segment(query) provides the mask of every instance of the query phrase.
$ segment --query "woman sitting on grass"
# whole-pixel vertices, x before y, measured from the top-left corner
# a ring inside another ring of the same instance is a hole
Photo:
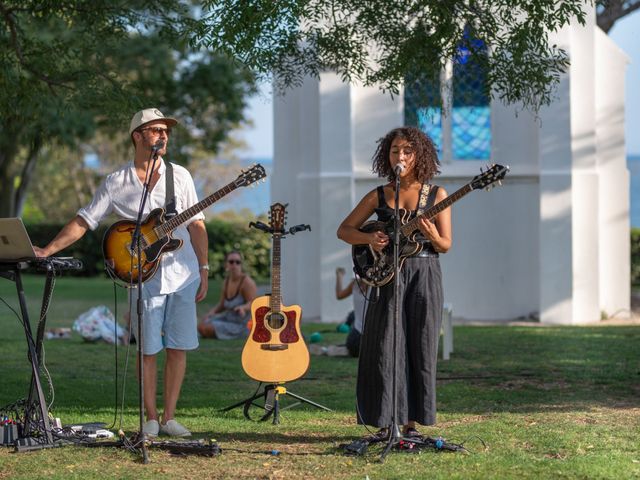
[[[225,257],[225,271],[227,272],[218,304],[208,312],[198,326],[198,331],[201,336],[209,338],[228,339],[244,338],[248,335],[247,323],[250,318],[250,306],[256,295],[256,285],[253,279],[243,272],[242,265],[242,254],[237,251],[231,251]]]

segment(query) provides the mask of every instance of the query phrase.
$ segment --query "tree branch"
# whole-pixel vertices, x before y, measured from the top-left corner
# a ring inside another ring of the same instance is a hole
[[[640,1],[614,0],[605,0],[601,2],[597,2],[604,8],[597,14],[597,25],[606,33],[608,33],[617,21],[635,11],[640,9]]]

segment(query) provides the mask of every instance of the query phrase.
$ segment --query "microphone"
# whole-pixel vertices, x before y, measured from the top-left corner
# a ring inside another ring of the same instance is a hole
[[[400,163],[398,163],[394,168],[394,174],[397,176],[399,176],[405,169],[406,168],[404,164]]]
[[[155,153],[164,148],[165,144],[163,140],[159,140],[156,144],[152,146],[152,152],[154,152]]]

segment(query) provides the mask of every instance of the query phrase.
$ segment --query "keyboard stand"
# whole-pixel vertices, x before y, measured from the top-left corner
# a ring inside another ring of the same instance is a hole
[[[37,437],[37,444],[43,448],[52,447],[54,443],[46,400],[43,392],[39,374],[40,370],[42,335],[44,331],[44,317],[41,321],[37,343],[33,338],[22,280],[21,271],[29,267],[31,262],[25,261],[14,261],[0,260],[0,276],[15,282],[22,317],[22,321],[27,345],[27,356],[30,362],[32,373],[31,384],[27,402],[22,430],[19,434],[20,437]],[[47,277],[47,287],[51,288],[52,284],[48,274]],[[46,290],[44,298],[48,297]]]

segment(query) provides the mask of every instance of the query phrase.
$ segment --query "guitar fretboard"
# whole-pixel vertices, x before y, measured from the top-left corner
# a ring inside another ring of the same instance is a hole
[[[196,214],[204,210],[220,199],[228,194],[237,188],[235,182],[232,182],[206,198],[180,213],[164,223],[154,228],[154,231],[159,239],[167,235]]]
[[[433,206],[407,223],[400,227],[400,231],[404,236],[408,236],[419,229],[419,222],[421,218],[431,219],[473,190],[473,186],[469,183]]]
[[[281,234],[274,234],[272,244],[272,261],[271,284],[271,290],[270,305],[271,311],[277,313],[280,311],[281,301],[280,281],[281,267]]]

